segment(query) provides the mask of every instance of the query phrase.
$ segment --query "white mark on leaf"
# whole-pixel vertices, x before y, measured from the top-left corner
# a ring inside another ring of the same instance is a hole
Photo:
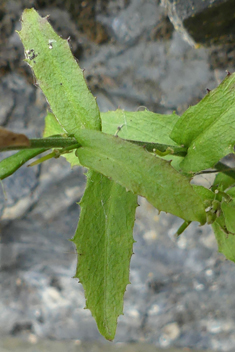
[[[53,47],[53,43],[54,43],[57,41],[53,39],[49,39],[48,42],[49,49],[52,49]]]

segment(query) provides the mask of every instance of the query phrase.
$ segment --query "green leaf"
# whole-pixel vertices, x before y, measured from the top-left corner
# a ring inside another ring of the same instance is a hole
[[[38,84],[44,93],[53,112],[59,122],[68,133],[75,134],[80,128],[97,129],[101,130],[101,121],[98,107],[95,99],[87,87],[83,74],[71,52],[69,46],[68,41],[63,39],[54,32],[46,17],[42,18],[38,14],[34,9],[27,9],[23,12],[22,19],[22,30],[18,32],[24,46],[25,50],[26,61],[33,70]]]
[[[106,133],[114,135],[118,131],[118,136],[124,139],[143,141],[148,142],[154,142],[173,146],[178,145],[168,136],[179,117],[175,114],[167,115],[157,114],[147,110],[136,112],[130,112],[118,109],[119,110],[101,113],[102,125],[102,131]],[[61,134],[66,133],[65,129],[60,125],[55,116],[51,112],[46,116],[45,125],[44,138],[55,134]],[[174,155],[170,155],[163,157],[163,159],[172,161],[172,166],[177,169],[179,169],[178,165],[181,162],[182,158]],[[74,150],[72,153],[63,155],[71,164],[71,166],[78,165],[80,164]]]
[[[101,114],[102,124],[102,131],[105,133],[114,135],[118,131],[118,136],[124,139],[135,140],[146,142],[154,142],[173,146],[177,144],[170,138],[170,134],[179,117],[176,113],[166,115],[154,113],[148,110],[131,112],[118,109],[115,111],[109,111]],[[168,155],[161,158],[165,160],[172,160],[171,164],[176,170],[180,169],[179,165],[183,158],[178,156]]]
[[[123,313],[123,297],[127,284],[129,284],[129,267],[133,244],[132,230],[134,225],[135,211],[137,204],[137,197],[130,192],[128,192],[121,186],[98,173],[89,170],[86,189],[81,202],[81,211],[79,223],[73,241],[76,245],[78,256],[78,262],[76,276],[80,281],[84,287],[86,300],[86,308],[90,309],[96,321],[100,332],[106,339],[110,340],[114,339],[118,316]]]
[[[29,160],[42,153],[46,151],[48,149],[42,148],[38,149],[36,149],[22,150],[4,159],[0,162],[0,179],[2,180],[7,177],[11,175],[24,164]]]
[[[111,111],[103,113],[101,111],[102,127],[102,131],[105,133],[114,135],[118,131],[118,136],[124,139],[143,141],[148,142],[154,142],[162,144],[177,145],[169,136],[173,127],[179,118],[176,114],[166,115],[159,114],[146,110],[147,111],[131,112],[118,109],[115,111]],[[59,122],[54,115],[55,114],[49,113],[46,117],[46,123],[44,133],[44,138],[55,134],[63,134],[68,132],[59,124]]]
[[[147,110],[143,111],[131,112],[118,109],[119,110],[101,113],[102,125],[102,131],[105,133],[114,135],[118,130],[118,136],[121,138],[149,142],[155,142],[163,144],[178,145],[169,137],[172,129],[179,118],[175,113],[168,115],[157,114]]]
[[[235,187],[232,187],[225,192],[230,196],[235,199]]]
[[[181,117],[175,125],[170,136],[176,143],[188,147],[188,154],[183,160],[180,165],[184,172],[192,173],[212,167],[222,158],[226,155],[233,152],[233,147],[235,143],[235,136],[234,132],[235,126],[235,107],[234,103],[235,97],[235,92],[234,88],[235,80],[235,74],[227,76],[221,84],[217,88],[210,92],[196,105],[189,108]]]
[[[192,141],[196,139],[200,134],[218,119],[220,118],[222,112],[233,106],[234,102],[234,93],[233,89],[235,74],[233,74],[226,77],[223,81],[218,87],[206,94],[206,96],[197,104],[188,108],[180,118],[174,127],[171,134],[171,138],[175,141],[180,145],[182,144],[188,147],[191,145]],[[226,100],[227,105],[223,106]]]
[[[96,131],[81,130],[77,139],[82,146],[76,152],[82,165],[93,169],[111,178],[135,194],[142,195],[160,211],[168,212],[180,217],[185,220],[190,221],[198,221],[203,225],[206,220],[202,199],[194,191],[187,178],[179,173],[171,167],[170,163],[155,156],[147,152],[142,148],[119,138]]]
[[[221,205],[221,209],[222,209],[225,220],[226,227],[228,231],[235,235],[235,202],[233,201],[229,202],[224,201]]]
[[[56,118],[54,114],[50,113],[49,112],[45,118],[45,127],[43,135],[44,137],[48,137],[54,135],[67,133],[65,129],[60,125]],[[60,155],[65,158],[71,165],[71,167],[75,166],[76,165],[80,165],[79,161],[76,155],[75,154],[75,150],[73,150],[69,153],[64,154]]]
[[[67,132],[59,123],[54,114],[49,112],[46,116],[45,119],[45,126],[43,134],[44,139],[45,138],[50,137],[50,136],[59,134],[63,135],[68,133]]]
[[[235,179],[232,177],[221,172],[217,174],[213,183],[213,184],[212,188],[215,189],[222,186],[222,187],[223,192],[225,190],[231,186],[235,184]]]
[[[213,200],[215,198],[215,194],[210,190],[200,185],[192,185],[194,190],[201,198],[201,199],[205,201],[206,200]]]
[[[219,219],[217,219],[212,225],[218,245],[218,251],[223,254],[224,254],[226,258],[234,262],[235,262],[235,235],[233,234],[227,234],[223,229],[220,223]],[[223,222],[225,221],[223,215],[221,215],[221,217]]]
[[[100,332],[108,339],[113,339],[115,334],[117,318],[122,312],[123,296],[126,286],[129,281],[129,263],[132,252],[133,240],[131,236],[134,222],[134,215],[137,202],[135,196],[121,187],[103,176],[93,172],[88,181],[88,185],[82,201],[82,210],[76,234],[74,240],[80,253],[77,274],[86,292],[87,306],[95,317]],[[56,118],[51,115],[47,118],[45,135],[65,132],[76,135],[80,129],[101,129],[99,111],[95,99],[88,90],[82,73],[72,55],[67,42],[56,35],[48,23],[46,18],[42,18],[33,10],[24,11],[22,29],[20,36],[24,44],[28,62],[33,69],[38,83],[45,95]],[[77,158],[69,161],[77,165]]]

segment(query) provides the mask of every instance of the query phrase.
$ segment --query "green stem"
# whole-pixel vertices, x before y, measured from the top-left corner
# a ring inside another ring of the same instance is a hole
[[[56,137],[52,137],[37,139],[30,139],[30,147],[20,146],[11,146],[0,148],[0,152],[16,150],[28,149],[43,148],[51,149],[52,148],[68,148],[72,146],[76,148],[80,147],[76,139],[72,137]],[[155,152],[153,151],[164,153],[180,156],[185,156],[187,152],[186,148],[178,146],[174,146],[157,143],[151,143],[139,141],[129,140],[125,140],[127,141],[143,147],[150,152]]]
[[[30,139],[30,147],[20,146],[10,146],[1,148],[0,152],[16,150],[22,150],[43,149],[43,151],[54,148],[62,148],[61,154],[67,151],[81,147],[81,146],[74,137],[63,137],[59,135],[55,135],[47,138],[35,139]],[[143,147],[150,152],[155,152],[161,155],[161,153],[165,154],[169,154],[177,156],[185,156],[187,153],[187,148],[179,146],[175,146],[157,143],[152,143],[140,141],[130,140],[125,140],[127,141]],[[219,171],[235,179],[235,170],[224,164],[219,161],[215,166],[216,170],[206,171],[206,170],[199,173],[198,174],[204,173],[217,172]],[[37,155],[43,152],[42,151],[36,154]]]
[[[28,148],[23,150],[21,150],[14,154],[0,161],[0,180],[2,180],[7,177],[11,175],[24,164],[31,159],[40,154],[52,148],[42,148],[32,149]],[[78,143],[76,144],[75,145],[73,140],[73,144],[64,148],[60,150],[60,154],[66,153],[73,149],[75,149],[79,147]],[[76,139],[75,142],[77,142]]]
[[[5,147],[0,149],[0,152],[7,151],[17,150],[28,149],[44,148],[48,149],[55,148],[61,148],[70,147],[74,145],[78,145],[78,143],[76,139],[72,137],[65,137],[67,138],[61,137],[48,137],[50,138],[30,139],[30,145],[29,147],[21,146],[11,146]]]
[[[191,223],[191,221],[184,221],[183,223],[177,231],[175,235],[177,237],[179,237],[184,231]]]

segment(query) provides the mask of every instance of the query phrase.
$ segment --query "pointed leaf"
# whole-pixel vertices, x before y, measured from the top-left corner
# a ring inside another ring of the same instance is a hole
[[[234,88],[235,80],[235,74],[227,76],[221,84],[217,88],[210,92],[196,105],[189,108],[178,121],[174,127],[170,137],[177,143],[188,147],[188,153],[181,163],[181,167],[183,171],[191,173],[212,167],[223,157],[228,154],[233,152],[233,147],[235,143],[235,137],[234,133],[235,123],[235,92]]]
[[[97,323],[98,328],[101,334],[107,339],[111,340],[114,338],[116,329],[118,316],[123,313],[123,297],[126,286],[129,282],[129,268],[133,242],[132,233],[135,217],[135,211],[137,204],[137,197],[119,185],[94,171],[90,171],[88,175],[88,180],[84,196],[81,202],[81,212],[77,230],[73,240],[76,246],[78,257],[77,269],[75,277],[79,278],[85,290],[86,303],[86,307],[90,309]],[[52,134],[62,134],[65,132],[58,122],[53,114],[47,114],[44,135],[46,137]],[[68,161],[73,165],[73,161],[66,156]],[[73,153],[73,157],[79,162],[77,156]]]
[[[86,300],[86,307],[90,309],[96,321],[100,332],[106,339],[110,340],[114,339],[118,316],[123,313],[123,297],[127,284],[129,284],[129,268],[130,260],[133,250],[133,239],[132,234],[134,223],[137,200],[136,196],[130,192],[126,192],[124,188],[100,174],[91,170],[88,175],[87,186],[84,195],[80,204],[81,208],[80,220],[73,241],[76,245],[78,256],[78,263],[76,275],[84,287]]]
[[[54,32],[46,17],[42,18],[38,14],[34,9],[27,9],[23,12],[22,19],[22,29],[19,34],[25,49],[26,61],[33,70],[38,84],[45,95],[49,103],[52,110],[59,122],[68,133],[73,134],[80,128],[101,129],[101,124],[98,106],[95,99],[87,87],[83,74],[71,52],[69,46],[68,41],[63,39]]]
[[[81,130],[77,138],[82,147],[77,150],[77,154],[82,165],[93,169],[111,178],[134,193],[143,196],[159,210],[169,212],[188,221],[198,221],[203,224],[205,221],[205,213],[202,199],[194,191],[187,178],[182,175],[172,168],[169,162],[156,157],[140,147],[113,136],[96,131]]]

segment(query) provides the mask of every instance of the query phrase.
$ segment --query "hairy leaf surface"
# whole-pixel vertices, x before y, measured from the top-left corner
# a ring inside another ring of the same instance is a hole
[[[54,114],[60,123],[67,132],[75,134],[78,129],[82,128],[97,129],[101,129],[101,123],[99,111],[95,98],[88,89],[82,72],[72,54],[67,40],[64,40],[54,32],[46,17],[42,18],[38,14],[34,9],[27,9],[23,12],[22,19],[22,30],[18,32],[24,46],[25,50],[26,61],[33,70],[38,84],[42,90],[46,97]]]
[[[196,194],[190,184],[188,179],[171,167],[170,163],[155,156],[147,152],[142,148],[119,138],[96,131],[81,130],[77,138],[82,147],[77,150],[77,154],[82,165],[96,170],[111,178],[134,193],[143,196],[160,211],[169,212],[188,221],[198,221],[203,224],[205,221],[205,213],[201,197]]]
[[[85,289],[86,303],[86,307],[90,309],[96,320],[99,330],[103,336],[110,340],[114,339],[117,322],[117,317],[123,313],[123,297],[127,284],[129,284],[129,266],[130,260],[133,250],[133,238],[132,234],[137,203],[137,197],[132,193],[127,191],[121,186],[99,173],[92,171],[88,172],[87,186],[84,195],[80,204],[81,208],[80,220],[73,241],[76,245],[78,256],[78,263],[76,275],[79,279]]]
[[[188,147],[188,154],[183,160],[180,165],[183,171],[190,173],[196,172],[208,168],[213,167],[221,158],[230,153],[233,153],[233,147],[235,143],[235,107],[234,103],[235,99],[235,74],[227,76],[221,84],[215,89],[211,91],[196,105],[189,108],[181,117],[175,125],[170,136],[176,142],[181,145]]]

